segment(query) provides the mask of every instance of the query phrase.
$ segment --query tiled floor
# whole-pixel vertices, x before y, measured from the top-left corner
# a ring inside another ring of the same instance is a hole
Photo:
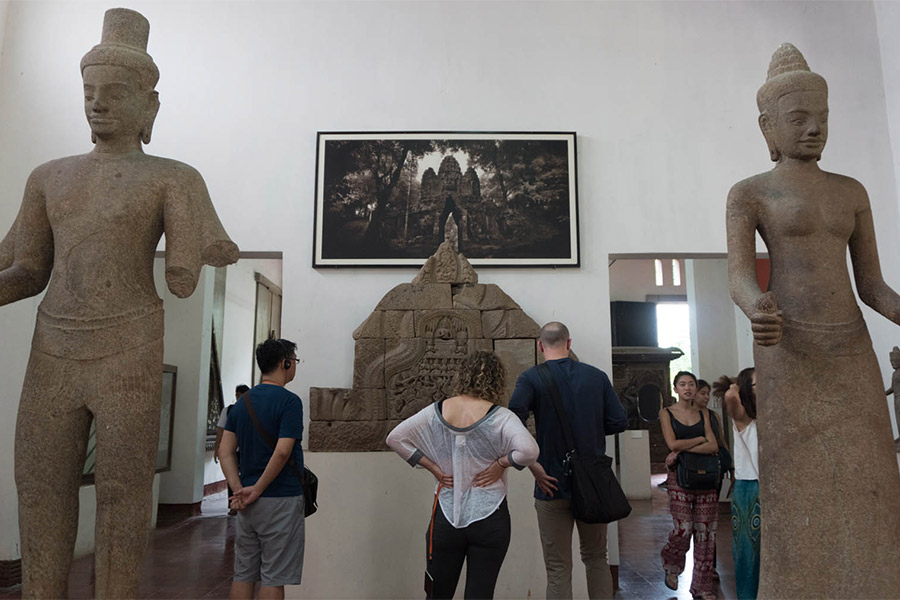
[[[233,520],[226,516],[225,492],[204,499],[201,514],[172,524],[161,524],[153,534],[144,564],[138,598],[199,598],[216,599],[228,597],[232,568]],[[620,524],[620,546],[619,591],[615,598],[649,600],[690,599],[689,587],[692,564],[691,553],[687,557],[686,569],[680,580],[678,592],[674,592],[665,587],[659,553],[672,524],[665,491],[655,487],[665,476],[653,475],[653,501],[634,501],[632,515]],[[717,545],[719,550],[718,571],[721,577],[720,598],[733,598],[734,580],[731,546],[730,515],[727,504],[721,504]],[[74,561],[70,583],[70,598],[90,598],[93,586],[92,555]],[[20,591],[10,590],[0,593],[0,600],[20,599]]]

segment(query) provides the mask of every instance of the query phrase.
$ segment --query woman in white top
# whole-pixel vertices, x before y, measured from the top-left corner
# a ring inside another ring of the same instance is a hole
[[[435,510],[426,537],[427,554],[426,589],[429,598],[453,598],[463,563],[467,563],[465,598],[492,598],[496,581],[510,541],[510,521],[506,498],[507,490],[506,469],[511,466],[520,470],[534,463],[540,451],[533,437],[512,412],[498,405],[503,399],[505,387],[505,370],[498,357],[491,352],[479,351],[466,358],[461,364],[454,383],[454,396],[426,407],[397,426],[387,437],[387,444],[413,466],[422,466],[433,474],[437,482]]]
[[[747,368],[740,372],[736,380],[723,376],[714,386],[718,395],[724,395],[724,403],[733,422],[734,482],[732,497],[732,543],[738,600],[755,600],[757,596],[760,565],[760,519],[758,453],[756,419],[756,376],[754,368]]]

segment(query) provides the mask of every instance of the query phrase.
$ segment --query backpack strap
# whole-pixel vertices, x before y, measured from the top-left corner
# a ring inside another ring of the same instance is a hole
[[[562,402],[561,396],[554,377],[546,362],[537,366],[537,370],[550,394],[555,406],[558,417],[562,427],[566,443],[570,449],[570,453],[574,453],[575,449],[574,437],[569,419]]]
[[[257,417],[252,403],[250,399],[250,392],[249,390],[240,397],[242,398],[257,432],[267,445],[274,450],[276,446],[277,442],[262,426]],[[287,463],[297,478],[302,484],[303,480],[303,476],[299,469],[292,452],[288,459]]]

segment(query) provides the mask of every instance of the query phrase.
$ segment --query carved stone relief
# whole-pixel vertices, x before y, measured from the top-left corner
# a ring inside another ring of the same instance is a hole
[[[432,403],[452,396],[452,381],[458,365],[468,354],[477,350],[494,350],[508,369],[507,400],[520,373],[536,363],[536,342],[540,328],[510,297],[494,284],[479,284],[477,274],[464,256],[456,251],[454,238],[443,243],[410,283],[398,285],[387,293],[353,334],[356,343],[352,389],[310,388],[310,410],[309,449],[313,451],[387,451],[384,440],[388,432],[399,422]]]

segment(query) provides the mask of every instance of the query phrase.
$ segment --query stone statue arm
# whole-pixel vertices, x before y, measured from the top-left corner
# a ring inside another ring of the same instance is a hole
[[[896,324],[900,324],[900,297],[883,279],[876,243],[873,219],[867,195],[860,184],[864,202],[862,208],[855,214],[855,227],[849,241],[849,250],[859,297],[864,303]]]
[[[764,346],[776,345],[780,340],[782,331],[782,317],[777,308],[774,294],[770,291],[763,292],[759,287],[756,275],[756,232],[758,225],[757,208],[747,192],[738,183],[729,193],[726,212],[729,290],[734,301],[750,320],[754,338],[757,344]]]
[[[235,263],[238,259],[239,250],[226,233],[212,205],[206,185],[199,173],[191,167],[178,163],[178,170],[167,188],[164,212],[166,279],[169,290],[181,299],[190,296],[196,286],[202,266],[206,264],[219,267]]]
[[[39,294],[46,286],[50,278],[52,268],[54,251],[52,231],[47,214],[44,196],[40,184],[40,177],[36,169],[28,179],[22,204],[12,227],[0,244],[0,306]]]

